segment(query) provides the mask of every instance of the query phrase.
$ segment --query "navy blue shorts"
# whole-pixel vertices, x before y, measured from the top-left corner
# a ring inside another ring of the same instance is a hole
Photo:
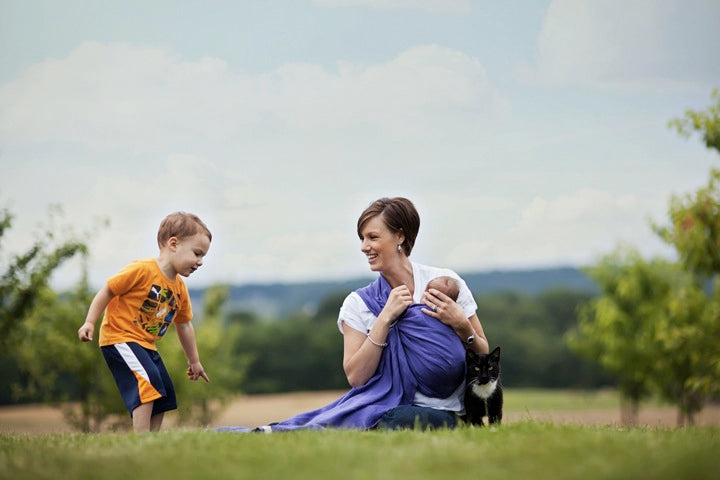
[[[173,384],[158,352],[153,350],[147,349],[135,343],[129,342],[101,347],[102,352],[108,366],[114,378],[127,409],[131,416],[134,409],[145,403],[153,402],[153,415],[177,408],[176,398]]]

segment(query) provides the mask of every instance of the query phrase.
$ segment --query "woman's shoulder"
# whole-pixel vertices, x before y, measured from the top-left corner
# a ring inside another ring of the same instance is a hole
[[[454,270],[447,268],[436,267],[413,263],[415,279],[415,286],[420,292],[424,291],[428,283],[433,279],[442,276],[448,276],[455,279],[459,284],[460,290],[457,302],[462,305],[468,316],[472,315],[478,307],[467,284]]]
[[[421,277],[429,280],[437,277],[444,276],[449,276],[458,280],[462,280],[460,276],[452,269],[432,266],[412,262],[415,274],[419,274]]]
[[[369,310],[365,302],[356,290],[348,294],[345,298],[342,304],[341,308],[341,312],[357,314],[363,314]]]
[[[374,318],[372,314],[365,303],[357,292],[352,292],[346,296],[340,309],[338,317],[338,326],[342,333],[342,323],[345,323],[352,328],[361,332],[366,333]]]

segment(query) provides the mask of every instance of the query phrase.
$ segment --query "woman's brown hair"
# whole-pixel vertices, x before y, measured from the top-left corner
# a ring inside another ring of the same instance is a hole
[[[389,198],[385,197],[377,200],[372,203],[363,211],[358,220],[357,225],[357,232],[360,237],[362,229],[368,220],[380,215],[388,229],[395,233],[404,235],[404,240],[402,244],[402,248],[406,256],[409,256],[413,248],[419,230],[420,220],[418,212],[411,201],[402,197],[397,197]]]

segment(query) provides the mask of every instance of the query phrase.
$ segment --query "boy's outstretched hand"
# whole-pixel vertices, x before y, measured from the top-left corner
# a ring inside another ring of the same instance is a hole
[[[200,378],[202,378],[207,382],[209,382],[209,378],[205,372],[201,363],[197,362],[190,365],[187,370],[187,375],[189,379],[195,382]]]

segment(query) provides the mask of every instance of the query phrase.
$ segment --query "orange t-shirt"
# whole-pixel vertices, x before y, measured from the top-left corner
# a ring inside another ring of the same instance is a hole
[[[104,346],[127,342],[135,342],[150,350],[156,350],[155,342],[161,339],[172,322],[185,323],[192,320],[192,308],[186,285],[178,274],[173,280],[167,278],[162,272],[155,259],[135,260],[106,281],[114,296],[107,306],[99,335],[99,345]]]

